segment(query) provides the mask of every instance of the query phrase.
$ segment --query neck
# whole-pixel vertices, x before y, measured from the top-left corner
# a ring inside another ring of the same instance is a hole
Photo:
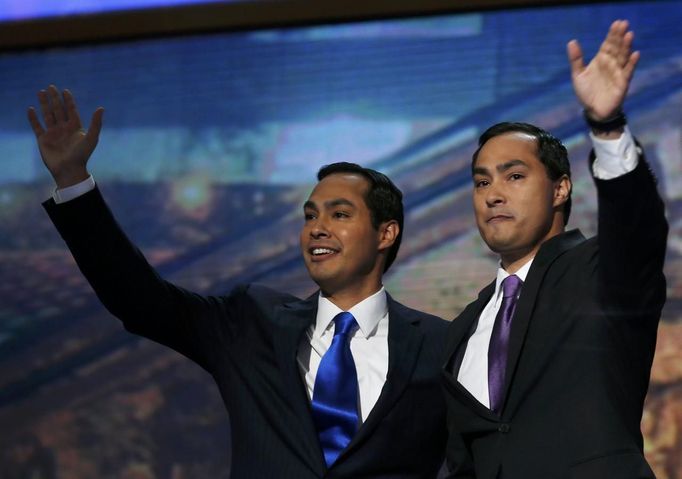
[[[503,253],[500,253],[500,262],[505,271],[510,274],[514,274],[524,266],[528,262],[535,257],[542,246],[548,239],[552,238],[558,234],[563,233],[561,230],[560,232],[546,238],[542,242],[535,245],[531,248],[518,251],[507,251]]]
[[[501,254],[500,257],[502,267],[506,272],[510,274],[514,274],[523,266],[534,257],[539,249],[539,246],[529,251],[524,254],[523,253],[515,254]]]
[[[347,311],[357,304],[376,293],[382,288],[382,284],[379,283],[369,288],[365,288],[358,290],[351,291],[347,289],[338,291],[331,293],[322,288],[322,295],[335,305],[344,311]]]

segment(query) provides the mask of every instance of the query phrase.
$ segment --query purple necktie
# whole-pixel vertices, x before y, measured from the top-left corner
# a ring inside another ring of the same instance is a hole
[[[510,275],[502,281],[503,297],[501,305],[496,317],[490,341],[488,353],[488,377],[490,408],[494,413],[499,413],[502,405],[505,383],[505,378],[508,354],[508,349],[512,318],[521,286],[524,282],[515,275]]]

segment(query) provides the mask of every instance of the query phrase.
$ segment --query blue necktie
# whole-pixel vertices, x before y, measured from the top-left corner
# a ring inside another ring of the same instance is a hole
[[[350,442],[358,427],[358,383],[355,365],[350,348],[350,336],[358,324],[350,312],[342,312],[334,317],[335,331],[331,346],[322,358],[320,363],[315,381],[312,405],[313,416],[328,468],[333,464],[341,452]]]
[[[502,405],[506,375],[507,359],[512,317],[514,312],[519,292],[523,282],[517,275],[510,275],[502,281],[503,297],[501,306],[496,317],[489,345],[488,356],[488,373],[490,408],[494,412],[499,413]]]

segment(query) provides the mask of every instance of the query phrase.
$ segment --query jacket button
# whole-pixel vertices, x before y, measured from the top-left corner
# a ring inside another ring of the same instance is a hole
[[[499,425],[498,430],[501,433],[508,433],[510,430],[510,425],[505,423]]]

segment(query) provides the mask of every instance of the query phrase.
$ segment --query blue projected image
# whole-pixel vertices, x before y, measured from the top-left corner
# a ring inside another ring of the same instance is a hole
[[[5,92],[0,129],[0,363],[0,479],[32,464],[42,477],[99,478],[229,478],[229,420],[210,376],[174,352],[129,334],[102,308],[40,206],[55,188],[42,163],[25,112],[38,90],[52,83],[74,91],[85,123],[97,106],[106,108],[101,139],[88,167],[123,228],[166,279],[203,294],[224,293],[237,283],[257,281],[302,297],[316,290],[301,262],[297,235],[302,223],[302,207],[321,165],[340,160],[358,162],[387,173],[405,193],[406,227],[400,253],[384,283],[399,301],[450,320],[456,316],[496,272],[497,260],[479,238],[471,208],[470,160],[479,133],[497,121],[516,120],[538,124],[562,138],[570,153],[573,175],[573,209],[569,228],[579,228],[588,236],[596,232],[595,190],[586,165],[590,144],[571,86],[565,51],[566,42],[577,37],[591,58],[612,20],[627,17],[636,33],[635,46],[642,55],[625,107],[632,132],[638,137],[657,176],[671,226],[666,268],[668,291],[642,427],[646,456],[659,479],[682,478],[682,145],[682,3],[674,1],[593,4],[194,36],[0,54],[0,91]]]
[[[14,21],[71,15],[91,14],[118,11],[143,9],[197,4],[220,3],[226,3],[230,0],[69,0],[0,0],[0,22],[7,21]],[[258,0],[231,0],[231,4],[232,3]]]

